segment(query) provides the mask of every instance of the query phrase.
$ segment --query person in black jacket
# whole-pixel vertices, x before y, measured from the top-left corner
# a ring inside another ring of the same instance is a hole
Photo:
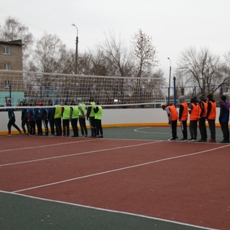
[[[230,103],[226,102],[226,98],[227,99],[225,95],[222,95],[220,98],[220,109],[219,122],[221,126],[221,128],[223,135],[223,141],[222,139],[221,143],[229,143],[229,129],[228,125],[229,119],[229,104]]]

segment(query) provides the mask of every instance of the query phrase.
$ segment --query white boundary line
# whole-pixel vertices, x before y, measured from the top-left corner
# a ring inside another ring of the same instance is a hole
[[[172,133],[168,132],[169,133],[161,132],[155,132],[149,131],[151,132],[143,131],[140,130],[144,129],[149,129],[153,128],[151,129],[155,128],[159,128],[157,127],[142,127],[134,129],[134,132],[139,133],[152,134],[150,133],[157,134],[165,135],[169,135]],[[220,133],[216,133],[216,136],[221,136],[224,134]],[[167,128],[166,126],[165,128]],[[170,128],[169,126],[168,128]]]
[[[165,161],[187,157],[197,155],[203,153],[209,152],[224,148],[229,147],[230,147],[230,145],[224,145],[226,146],[222,146],[214,148],[207,150],[203,150],[201,151],[188,154],[186,154],[178,156],[165,158],[148,162],[124,167],[106,171],[101,172],[87,175],[73,178],[68,179],[56,182],[45,184],[38,186],[31,187],[23,189],[12,191],[15,193],[31,190],[44,187],[55,185],[63,183],[68,183],[66,182],[74,181],[91,177],[102,175],[115,172],[121,171],[134,168],[148,165]],[[159,142],[154,142],[157,143]],[[107,150],[102,150],[105,151]]]
[[[132,213],[120,211],[113,210],[101,208],[90,206],[78,204],[74,204],[74,203],[60,201],[43,198],[36,197],[27,195],[14,193],[12,192],[8,192],[2,191],[0,190],[1,193],[3,193],[17,196],[21,196],[37,200],[47,201],[48,202],[61,204],[68,205],[85,208],[95,210],[106,212],[108,212],[118,214],[128,215],[136,217],[145,218],[147,219],[160,221],[164,222],[169,223],[186,226],[191,227],[193,227],[206,230],[216,230],[216,229],[200,226],[189,224],[181,222],[174,221],[165,219],[159,218],[143,215]]]
[[[69,157],[80,155],[88,154],[92,153],[108,151],[120,149],[125,148],[130,148],[140,146],[152,144],[158,143],[163,141],[149,141],[149,142],[137,144],[124,146],[118,147],[109,148],[96,150],[88,151],[84,152],[76,153],[65,155],[50,157],[44,158],[33,160],[18,162],[2,164],[0,166],[1,167],[14,165],[23,164],[42,161],[53,159],[55,159]],[[26,149],[28,148],[24,148],[22,149]],[[44,146],[39,146],[42,147]],[[58,145],[57,143],[56,145]],[[47,147],[46,145],[45,147]],[[29,148],[31,148],[30,146]],[[17,148],[16,150],[18,150]],[[69,142],[68,143],[69,145]]]
[[[149,129],[154,127],[140,127],[142,128],[138,128],[134,129],[134,132],[140,133],[144,133],[151,134],[152,133],[157,134],[168,135],[172,134],[170,132],[166,133],[164,132],[153,132],[149,131],[151,132],[143,131],[140,130],[144,129]]]
[[[18,150],[24,150],[38,148],[43,148],[55,146],[62,145],[72,144],[76,144],[80,143],[85,142],[93,141],[93,139],[89,140],[75,141],[69,142],[57,143],[45,145],[36,146],[24,147],[20,148],[8,149],[0,150],[0,154],[2,152],[6,152]]]

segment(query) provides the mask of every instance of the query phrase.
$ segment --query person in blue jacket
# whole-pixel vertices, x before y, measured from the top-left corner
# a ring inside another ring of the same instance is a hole
[[[41,106],[40,113],[41,111],[41,117],[42,123],[45,129],[45,135],[48,136],[48,132],[49,134],[48,129],[48,108],[41,107],[45,104],[42,102],[41,103],[40,101],[39,106]]]
[[[223,94],[220,98],[220,109],[219,122],[221,126],[221,128],[223,135],[223,141],[222,139],[221,143],[229,143],[229,130],[228,126],[229,118],[229,108],[230,110],[229,104],[230,103],[226,102],[227,97],[224,95]]]
[[[29,128],[28,113],[28,108],[22,108],[21,113],[21,126],[23,130],[24,134],[30,135],[29,134]],[[25,107],[29,105],[25,102],[21,105]],[[25,127],[26,125],[26,129]]]
[[[21,133],[21,131],[19,127],[15,124],[16,120],[14,112],[14,109],[13,108],[9,108],[7,109],[8,113],[8,116],[9,120],[7,125],[8,129],[8,133],[7,136],[11,136],[11,130],[12,126],[18,130],[20,135]],[[5,105],[8,107],[9,107],[12,105],[10,104]]]
[[[41,115],[41,111],[40,107],[34,107],[36,108],[34,108],[35,112],[35,123],[37,127],[37,135],[40,136],[42,135],[42,122]],[[38,103],[38,106],[41,104],[39,103]]]
[[[29,108],[28,111],[28,119],[30,126],[30,135],[35,135],[35,108],[33,107],[33,103],[31,103]]]
[[[49,106],[51,106],[47,108],[48,116],[48,121],[50,128],[51,135],[55,135],[54,122],[54,113],[55,109],[52,107],[53,105],[52,101],[49,101]]]

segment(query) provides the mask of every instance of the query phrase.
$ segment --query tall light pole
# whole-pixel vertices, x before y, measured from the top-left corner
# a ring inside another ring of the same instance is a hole
[[[168,104],[170,101],[170,95],[171,81],[171,60],[168,56],[168,60],[170,61],[169,74],[169,81],[168,94]]]
[[[78,29],[76,25],[74,24],[71,25],[73,26],[77,29],[76,44],[75,59],[75,74],[79,73],[78,72]]]

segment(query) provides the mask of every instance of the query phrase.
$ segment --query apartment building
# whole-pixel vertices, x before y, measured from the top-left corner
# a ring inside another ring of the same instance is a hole
[[[22,52],[22,40],[15,40],[11,41],[0,41],[0,105],[2,106],[6,104],[6,102],[10,102],[12,104],[16,105],[18,102],[18,98],[23,97],[24,93],[23,92],[23,75],[20,73],[14,73],[11,71],[22,71],[23,69]]]
[[[22,49],[23,43],[22,45],[22,40],[16,40],[12,41],[0,41],[1,52],[0,53],[0,69],[9,70],[18,70],[22,71],[23,70],[22,57]]]

